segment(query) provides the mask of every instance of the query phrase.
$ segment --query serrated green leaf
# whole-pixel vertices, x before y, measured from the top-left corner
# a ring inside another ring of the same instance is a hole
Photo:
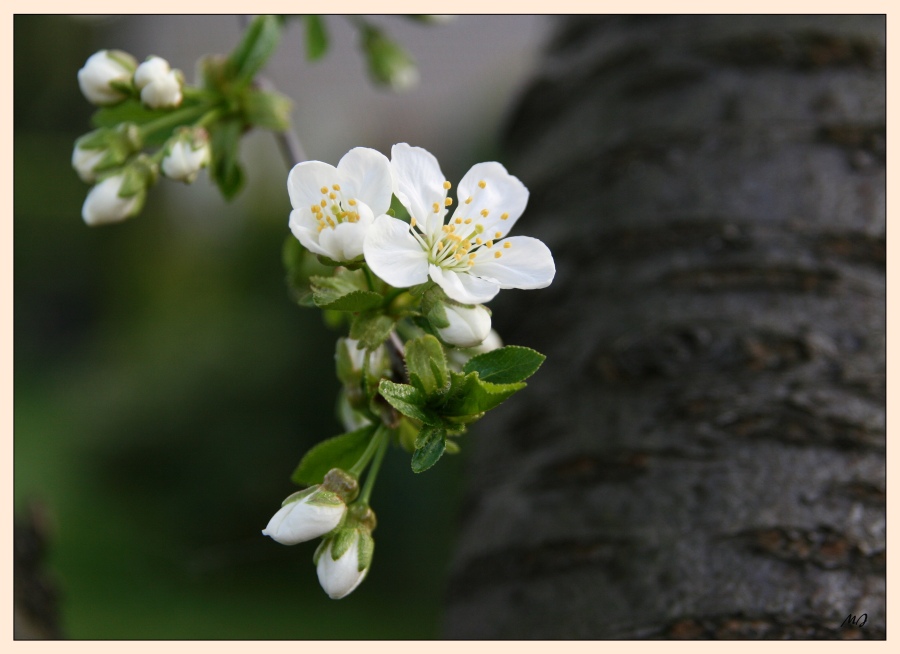
[[[366,311],[380,306],[384,298],[379,294],[366,289],[365,275],[360,271],[341,270],[332,276],[314,276],[310,278],[311,287],[315,304],[321,308],[343,311],[357,312]]]
[[[436,413],[427,407],[427,401],[425,395],[418,389],[411,385],[394,383],[383,378],[379,384],[378,391],[387,402],[403,415],[412,418],[429,425],[439,425],[442,421]]]
[[[526,383],[495,384],[481,380],[476,372],[465,374],[451,373],[451,386],[445,397],[443,405],[437,411],[447,417],[472,416],[492,409],[516,392],[525,387]]]
[[[438,340],[434,336],[426,335],[410,340],[406,343],[405,355],[407,368],[411,381],[414,375],[421,383],[424,394],[428,398],[446,391],[449,386],[449,377],[443,348]]]
[[[308,61],[315,61],[321,58],[328,50],[328,38],[324,23],[321,17],[317,15],[305,15],[304,19],[306,30],[306,53]]]
[[[349,333],[350,338],[360,341],[366,349],[374,350],[386,340],[394,326],[394,319],[375,310],[356,314],[351,325]]]
[[[521,382],[534,374],[546,358],[543,354],[529,348],[520,346],[506,346],[476,356],[469,360],[462,369],[466,373],[477,372],[481,380],[498,384],[503,384]]]
[[[276,49],[281,37],[281,19],[272,15],[260,15],[255,17],[245,32],[243,38],[229,57],[229,63],[235,72],[235,81],[242,84],[249,82],[263,66]]]
[[[325,475],[333,468],[348,470],[356,463],[365,451],[377,427],[373,425],[368,425],[359,429],[322,441],[309,450],[300,462],[291,477],[292,481],[300,485],[312,485],[322,483]]]
[[[412,456],[411,465],[413,472],[418,473],[422,472],[433,466],[440,458],[443,454],[446,448],[446,431],[444,428],[424,425],[416,439],[416,448]]]

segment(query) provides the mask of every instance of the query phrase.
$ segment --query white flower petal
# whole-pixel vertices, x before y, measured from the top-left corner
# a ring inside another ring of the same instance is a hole
[[[464,348],[474,347],[482,343],[491,331],[491,316],[483,306],[466,307],[456,306],[445,304],[444,308],[446,317],[449,323],[447,327],[438,329],[441,339],[446,343]]]
[[[318,226],[310,210],[301,208],[291,212],[289,222],[289,226],[294,236],[299,240],[302,245],[315,254],[327,256],[331,259],[330,254],[319,245],[319,237]]]
[[[459,274],[450,270],[444,270],[433,264],[429,264],[428,273],[432,280],[436,282],[451,299],[466,304],[478,304],[490,301],[500,291],[500,286],[493,281],[480,279],[468,273]]]
[[[470,269],[471,274],[495,282],[502,288],[536,289],[548,286],[552,281],[555,274],[555,264],[549,249],[542,241],[532,237],[518,236],[494,243],[493,248],[480,248],[474,264]],[[502,255],[498,258],[494,255],[498,252]]]
[[[502,231],[502,236],[506,236],[512,227],[524,211],[529,197],[529,192],[522,182],[514,176],[510,175],[502,165],[496,162],[478,163],[470,169],[460,182],[457,192],[459,203],[453,217],[472,218],[474,222],[482,224],[489,238],[500,238],[493,235],[496,230]],[[466,205],[469,196],[473,200]],[[482,211],[487,211],[487,216],[483,215]],[[484,182],[484,189],[479,185]],[[501,218],[505,213],[507,218]]]
[[[91,226],[120,222],[131,216],[137,208],[140,194],[124,198],[118,195],[124,180],[124,175],[115,175],[102,180],[89,191],[82,208],[82,216],[85,223]]]
[[[333,530],[341,521],[347,509],[345,504],[324,506],[310,503],[309,500],[315,497],[315,493],[301,499],[290,502],[281,507],[273,516],[262,533],[285,545],[292,545],[319,537]]]
[[[290,172],[288,178],[288,190],[291,203],[294,209],[304,208],[308,210],[312,204],[318,204],[324,197],[320,189],[324,187],[330,189],[333,184],[342,181],[336,168],[326,163],[318,161],[307,161],[295,165]]]
[[[412,147],[405,143],[393,145],[391,155],[391,165],[394,176],[394,192],[403,205],[423,227],[428,226],[428,233],[433,234],[435,223],[439,231],[447,212],[444,202],[446,191],[443,186],[445,178],[435,157],[424,148]],[[433,209],[435,202],[439,206],[436,214]]]
[[[409,225],[403,221],[386,215],[378,216],[367,232],[363,249],[366,261],[372,271],[380,278],[394,287],[405,288],[428,281],[428,267],[427,254],[416,239],[411,235]]]
[[[353,198],[367,204],[375,215],[385,214],[390,207],[393,183],[390,162],[381,152],[368,148],[358,147],[349,151],[338,163],[337,170],[341,173],[342,181],[342,190],[346,199]]]

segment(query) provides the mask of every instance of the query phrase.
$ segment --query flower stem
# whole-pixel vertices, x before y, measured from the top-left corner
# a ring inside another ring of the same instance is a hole
[[[379,437],[382,431],[384,431],[384,427],[380,426],[373,435],[366,449],[360,458],[348,471],[352,475],[358,478],[374,455],[379,444]]]
[[[203,104],[195,106],[180,109],[158,119],[145,124],[140,127],[141,135],[145,138],[150,134],[166,129],[170,129],[183,123],[188,122],[195,117],[199,117],[210,109],[209,104]]]
[[[389,431],[382,426],[372,441],[379,441],[378,449],[366,478],[364,485],[357,501],[359,503],[367,506],[376,478],[389,443]]]

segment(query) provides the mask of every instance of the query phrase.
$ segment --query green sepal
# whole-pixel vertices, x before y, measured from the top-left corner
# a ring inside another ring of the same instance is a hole
[[[331,539],[325,536],[320,542],[315,551],[313,555],[313,564],[317,566],[320,559],[326,550]]]
[[[450,455],[457,454],[461,451],[459,444],[454,441],[448,439],[446,442],[445,453]]]
[[[370,566],[373,558],[374,550],[374,540],[369,532],[360,530],[358,533],[358,566],[357,570],[361,572]]]
[[[470,416],[487,411],[497,406],[517,391],[525,387],[526,383],[497,384],[486,382],[480,379],[477,372],[466,374],[451,372],[451,386],[439,411],[443,415],[450,417],[463,416]]]
[[[317,444],[306,453],[293,473],[291,480],[299,485],[312,485],[322,483],[326,474],[333,468],[348,470],[353,467],[364,453],[376,429],[376,425],[367,425],[359,429],[328,439]]]
[[[360,341],[366,349],[374,350],[388,338],[395,323],[394,319],[377,311],[368,311],[357,314],[354,318],[349,331],[350,338]]]
[[[463,373],[477,372],[481,380],[497,384],[509,384],[523,381],[535,373],[546,358],[543,354],[529,348],[520,346],[505,346],[486,353],[480,354],[470,359],[463,367]]]
[[[400,421],[397,431],[399,445],[407,452],[412,453],[415,449],[415,440],[420,429],[418,425],[413,423],[409,418],[404,417]]]
[[[321,58],[328,51],[328,38],[324,23],[321,17],[317,15],[304,15],[306,42],[306,56],[309,61],[315,61]]]
[[[226,200],[232,200],[244,185],[244,173],[238,159],[240,141],[244,127],[242,120],[234,118],[220,121],[209,126],[211,154],[210,174]]]
[[[306,503],[310,505],[325,507],[338,507],[346,503],[335,493],[317,488],[317,492],[313,493],[313,497]]]
[[[419,473],[424,471],[433,466],[440,458],[443,454],[446,448],[446,439],[447,431],[442,427],[424,425],[416,439],[416,447],[411,460],[411,468],[414,473]]]
[[[255,17],[245,32],[243,38],[228,58],[229,65],[234,72],[234,80],[239,85],[249,82],[264,65],[277,47],[281,36],[281,25],[282,21],[279,17],[271,15],[260,15]]]
[[[287,96],[271,91],[265,91],[249,88],[243,93],[241,104],[245,120],[250,124],[266,129],[279,132],[288,130],[291,125],[292,102]]]
[[[409,340],[406,344],[406,363],[410,381],[429,399],[448,390],[450,381],[443,348],[438,340],[434,336],[425,335],[421,337]]]
[[[426,406],[427,400],[423,392],[413,386],[405,384],[399,384],[383,378],[379,384],[378,390],[388,403],[403,415],[429,425],[442,425],[442,420],[435,412]]]
[[[290,495],[282,502],[281,506],[283,507],[290,503],[302,500],[305,497],[310,495],[318,490],[318,485],[314,485],[309,487],[295,492]]]
[[[351,528],[349,529],[342,529],[336,532],[332,538],[331,555],[332,560],[336,561],[344,555],[358,537],[358,533],[356,529]]]

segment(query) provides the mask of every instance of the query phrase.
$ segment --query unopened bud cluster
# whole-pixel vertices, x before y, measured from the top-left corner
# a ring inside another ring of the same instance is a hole
[[[143,153],[148,126],[124,122],[113,127],[102,127],[79,138],[72,153],[72,166],[84,182],[94,185],[88,194],[82,209],[82,216],[86,224],[93,226],[120,222],[138,213],[143,206],[148,189],[156,182],[160,174],[173,180],[191,183],[201,169],[209,164],[211,156],[207,132],[201,127],[180,127],[154,154]],[[147,108],[160,111],[162,116],[182,105],[184,82],[182,72],[172,69],[165,59],[153,55],[139,65],[134,56],[119,50],[102,50],[89,57],[78,73],[79,86],[87,101],[100,107],[115,105],[132,98],[138,99]]]

